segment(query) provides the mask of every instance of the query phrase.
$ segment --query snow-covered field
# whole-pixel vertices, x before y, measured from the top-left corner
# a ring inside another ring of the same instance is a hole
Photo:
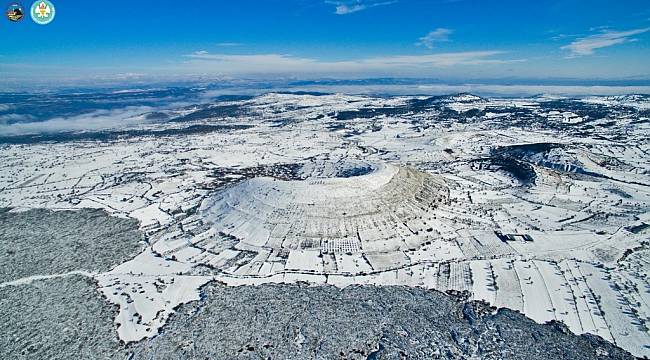
[[[214,280],[235,286],[301,281],[345,287],[351,284],[406,285],[433,289],[467,291],[471,298],[518,310],[536,321],[562,320],[573,332],[597,334],[638,356],[650,356],[650,285],[648,275],[650,260],[650,125],[647,96],[622,97],[494,99],[465,94],[445,97],[386,97],[270,93],[262,96],[167,112],[178,121],[144,125],[142,129],[181,129],[200,126],[235,126],[195,132],[155,134],[142,132],[101,141],[87,138],[47,141],[13,139],[0,146],[0,206],[19,211],[34,208],[62,209],[101,208],[116,216],[138,219],[148,245],[143,253],[105,273],[84,274],[97,280],[98,290],[121,310],[115,321],[120,339],[129,342],[155,336],[178,305],[200,298],[199,287]],[[0,286],[20,286],[31,279],[13,279]]]

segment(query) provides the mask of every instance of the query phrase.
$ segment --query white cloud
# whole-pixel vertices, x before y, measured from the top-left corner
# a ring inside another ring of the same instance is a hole
[[[232,47],[239,46],[243,45],[241,43],[233,42],[221,42],[216,44],[216,45],[222,47]]]
[[[369,64],[374,64],[387,67],[418,66],[445,67],[450,67],[460,65],[478,65],[493,64],[517,62],[522,60],[508,60],[490,59],[491,57],[502,54],[502,51],[471,51],[467,52],[460,52],[442,53],[427,55],[409,55],[382,57],[361,60],[362,63]]]
[[[33,118],[31,115],[17,114],[7,114],[3,115],[0,115],[0,125],[5,125],[11,123],[24,121],[33,120]],[[0,110],[2,110],[2,105],[0,105]]]
[[[434,47],[434,43],[439,42],[445,42],[449,41],[449,37],[453,32],[453,30],[444,28],[438,28],[431,31],[423,37],[419,38],[417,45],[425,46],[430,49]]]
[[[391,5],[398,1],[381,1],[357,0],[355,1],[326,1],[330,4],[336,5],[335,14],[340,15],[345,15],[350,14],[371,8],[379,6]]]
[[[349,74],[368,74],[388,72],[392,72],[404,74],[409,73],[418,74],[426,70],[446,68],[457,66],[494,65],[505,64],[526,61],[521,59],[497,59],[496,56],[505,54],[501,51],[476,51],[443,53],[424,55],[402,55],[366,58],[354,60],[336,61],[326,61],[283,54],[255,54],[251,55],[211,54],[200,51],[186,56],[190,60],[185,64],[189,70],[208,72],[218,72],[222,74]]]
[[[595,54],[595,50],[634,41],[636,40],[630,37],[650,31],[650,28],[641,28],[625,31],[621,31],[603,30],[599,33],[578,39],[567,45],[561,47],[561,49],[570,51],[569,57],[577,57]]]
[[[33,121],[27,122],[21,122],[9,124],[0,122],[0,136],[6,136],[58,132],[75,131],[100,130],[118,128],[122,128],[148,122],[144,114],[154,109],[146,106],[138,106],[112,110],[99,110],[89,114],[69,117],[60,117],[38,122]],[[19,120],[17,119],[6,119],[9,120]]]
[[[335,13],[338,15],[344,15],[349,14],[363,10],[367,7],[366,6],[361,4],[349,5],[342,4],[337,6],[336,9]]]
[[[366,94],[370,95],[379,94],[406,95],[420,94],[425,95],[445,95],[465,92],[483,96],[531,96],[543,94],[553,96],[579,96],[641,94],[650,93],[650,86],[563,86],[541,85],[504,85],[472,83],[461,84],[393,85],[315,85],[285,88],[289,91],[309,91],[333,93],[360,94]]]

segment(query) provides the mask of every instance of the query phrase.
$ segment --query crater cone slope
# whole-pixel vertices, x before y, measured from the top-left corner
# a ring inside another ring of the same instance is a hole
[[[342,163],[307,163],[302,169],[304,180],[284,181],[267,177],[255,178],[244,181],[217,194],[203,203],[202,209],[213,228],[238,240],[240,248],[266,248],[274,250],[319,250],[325,253],[377,253],[416,249],[432,237],[431,230],[423,221],[432,210],[449,199],[449,190],[441,179],[411,168],[379,163],[374,164],[354,161],[346,161]]]

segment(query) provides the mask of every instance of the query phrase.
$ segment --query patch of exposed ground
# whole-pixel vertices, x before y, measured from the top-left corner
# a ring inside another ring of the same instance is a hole
[[[0,283],[12,281],[31,276],[61,274],[73,271],[102,272],[107,271],[131,258],[141,251],[142,247],[139,243],[143,238],[138,229],[137,220],[119,218],[111,216],[103,210],[87,209],[76,211],[54,211],[42,209],[34,209],[23,212],[0,212],[0,277]]]

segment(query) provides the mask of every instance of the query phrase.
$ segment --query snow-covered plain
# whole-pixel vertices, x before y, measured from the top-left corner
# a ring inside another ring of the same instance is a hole
[[[101,141],[81,140],[0,145],[0,206],[17,211],[33,208],[65,209],[102,208],[116,216],[136,218],[149,244],[142,254],[108,272],[90,274],[107,300],[121,307],[115,322],[120,339],[130,342],[157,335],[176,306],[199,298],[201,286],[213,280],[234,286],[301,281],[345,287],[351,284],[402,285],[469,292],[472,298],[520,311],[537,321],[562,320],[573,332],[597,334],[638,356],[650,356],[650,286],[648,282],[650,205],[650,128],[646,96],[623,97],[492,99],[465,94],[439,98],[285,94],[271,94],[213,105],[238,107],[238,113],[198,116],[185,121],[156,124],[160,129],[202,125],[247,125],[227,130],[160,136],[145,135]],[[0,286],[19,286],[35,279],[14,279]],[[185,109],[174,113],[180,118],[194,113]]]

